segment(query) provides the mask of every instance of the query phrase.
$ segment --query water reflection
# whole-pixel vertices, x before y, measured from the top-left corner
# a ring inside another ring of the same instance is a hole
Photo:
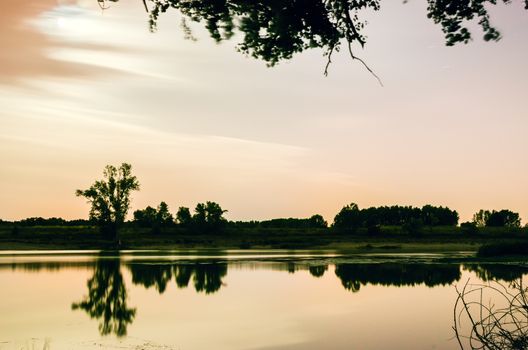
[[[492,281],[499,281],[512,282],[520,279],[523,275],[528,273],[528,268],[524,266],[512,265],[504,265],[488,263],[489,264],[464,264],[463,268],[468,271],[474,272],[478,278],[485,282]]]
[[[346,264],[336,265],[335,272],[337,276],[341,281],[344,288],[353,292],[358,292],[361,287],[369,284],[387,286],[413,286],[419,284],[424,284],[429,287],[433,287],[439,285],[448,285],[459,280],[461,275],[459,264],[411,264],[389,263],[382,263],[380,264]]]
[[[49,257],[40,262],[34,257],[21,257],[16,261],[0,261],[0,269],[22,272],[38,273],[44,270],[55,272],[64,269],[89,269],[93,271],[86,284],[87,292],[84,298],[71,304],[72,310],[83,310],[89,317],[98,321],[100,335],[126,336],[128,327],[136,320],[137,309],[129,305],[129,289],[138,287],[152,290],[174,297],[173,293],[167,293],[168,288],[190,288],[196,293],[207,295],[220,292],[224,288],[228,288],[226,281],[228,274],[228,268],[235,270],[271,270],[293,279],[294,275],[301,274],[311,276],[318,283],[330,283],[337,287],[340,283],[344,289],[359,294],[366,286],[373,285],[389,287],[408,287],[422,285],[429,287],[449,286],[461,280],[462,271],[467,271],[477,276],[483,283],[491,281],[497,286],[504,282],[511,290],[511,286],[518,287],[522,276],[528,273],[528,268],[521,265],[482,263],[445,263],[438,261],[427,263],[421,263],[397,259],[380,259],[369,257],[363,261],[357,257],[277,258],[244,258],[228,260],[219,257],[211,258],[174,260],[170,257],[164,258],[158,255],[142,256],[112,253],[108,255],[78,257],[78,261],[71,257],[66,258],[56,257],[56,261]],[[523,288],[518,294],[523,297],[526,293]],[[125,284],[125,280],[131,281],[133,286]]]
[[[72,304],[72,310],[82,309],[92,318],[99,320],[99,331],[101,335],[115,334],[118,338],[127,334],[127,326],[133,322],[136,313],[136,309],[127,307],[127,293],[120,267],[121,263],[119,258],[111,258],[98,260],[92,277],[87,281],[88,294],[83,300]]]
[[[311,275],[317,278],[322,277],[327,270],[328,270],[328,265],[314,265],[316,266],[311,266],[309,267],[309,271]]]
[[[142,285],[146,288],[154,286],[160,294],[164,292],[173,275],[178,288],[187,288],[192,278],[195,291],[209,294],[217,292],[224,285],[221,279],[227,275],[227,263],[222,263],[212,262],[210,263],[182,263],[167,265],[169,264],[139,264],[133,263],[128,266],[132,275],[133,284]]]

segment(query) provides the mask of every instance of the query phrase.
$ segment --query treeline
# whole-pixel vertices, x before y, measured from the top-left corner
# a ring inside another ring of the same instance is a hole
[[[474,214],[472,223],[479,227],[510,227],[517,228],[521,226],[521,221],[518,213],[513,212],[509,210],[505,209],[499,211],[491,210],[493,211],[485,210],[481,210]]]
[[[62,218],[53,217],[49,218],[37,217],[28,218],[16,221],[10,221],[0,220],[0,225],[16,225],[24,227],[39,226],[90,226],[93,224],[90,220],[80,219],[67,220]]]
[[[426,205],[422,207],[404,206],[396,205],[365,208],[361,209],[354,203],[344,206],[334,218],[333,222],[329,225],[321,215],[317,214],[307,218],[278,218],[260,221],[229,221],[223,216],[227,212],[216,202],[208,201],[196,205],[192,212],[188,207],[179,207],[173,216],[166,202],[162,202],[156,207],[147,207],[133,212],[133,219],[126,222],[125,226],[131,227],[150,228],[154,234],[160,232],[165,228],[177,227],[194,232],[206,233],[221,232],[228,228],[232,230],[243,229],[326,229],[330,228],[335,231],[353,233],[359,229],[366,229],[368,233],[379,233],[382,226],[398,226],[410,233],[418,233],[425,226],[457,226],[459,221],[459,215],[456,210],[441,206]],[[517,228],[522,226],[519,214],[506,209],[498,210],[481,210],[474,214],[472,221],[460,224],[464,232],[477,232],[479,227],[502,227]],[[0,220],[0,225],[13,225],[22,227],[37,226],[88,226],[96,224],[94,221],[81,219],[70,220],[54,217],[50,218],[32,217],[13,222]]]
[[[334,217],[333,227],[340,230],[354,231],[361,227],[365,227],[374,230],[378,227],[383,226],[402,226],[411,225],[418,226],[422,225],[433,226],[455,226],[458,224],[459,216],[457,212],[446,207],[438,206],[426,205],[421,208],[409,206],[390,206],[372,207],[364,209],[359,209],[358,204],[352,203],[342,208],[340,212]]]
[[[134,218],[133,223],[140,227],[150,227],[157,231],[159,228],[177,225],[188,229],[209,232],[222,230],[227,227],[238,229],[272,228],[277,229],[324,229],[330,226],[319,213],[307,218],[279,218],[261,221],[228,221],[222,216],[227,211],[222,209],[220,205],[214,202],[198,203],[192,215],[189,208],[180,206],[175,216],[171,215],[165,202],[161,202],[156,209],[149,206],[142,210],[136,210],[133,214]],[[458,224],[459,216],[457,212],[446,207],[427,205],[420,208],[409,206],[386,206],[361,209],[353,203],[344,207],[335,217],[331,227],[337,230],[346,231],[353,231],[362,227],[370,228],[378,226],[402,226],[414,223],[431,226],[454,226]]]
[[[142,210],[136,210],[133,214],[134,218],[132,222],[135,226],[142,227],[151,228],[155,233],[160,231],[164,227],[177,226],[190,230],[204,233],[219,232],[225,228],[227,221],[223,215],[227,210],[222,209],[218,203],[210,201],[204,203],[198,203],[194,209],[193,215],[188,207],[180,207],[176,213],[175,218],[169,211],[168,206],[165,202],[161,202],[156,209],[149,206]]]
[[[320,214],[316,214],[308,218],[278,218],[269,220],[259,221],[240,221],[230,222],[229,224],[234,227],[239,228],[273,228],[304,229],[323,229],[328,227],[328,224]]]

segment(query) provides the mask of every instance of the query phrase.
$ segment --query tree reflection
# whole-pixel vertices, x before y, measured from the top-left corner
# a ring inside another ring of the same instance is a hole
[[[127,326],[134,320],[136,309],[127,307],[127,292],[120,269],[120,258],[115,258],[103,259],[98,259],[93,276],[87,281],[88,295],[80,302],[71,304],[73,310],[79,309],[83,310],[92,318],[99,320],[99,331],[101,335],[114,334],[119,337],[126,335],[127,331]]]
[[[485,282],[492,281],[499,281],[512,282],[521,278],[523,275],[528,273],[528,268],[526,267],[514,265],[508,265],[492,263],[487,264],[466,264],[462,267],[467,270],[475,273],[479,279]]]
[[[147,288],[155,286],[159,293],[163,293],[166,287],[174,276],[176,284],[179,288],[187,288],[192,278],[195,291],[208,294],[217,292],[223,285],[222,278],[226,276],[227,272],[227,263],[212,262],[210,263],[193,263],[171,264],[130,264],[129,266],[132,276],[132,280],[134,284],[142,285]]]
[[[133,284],[138,285],[142,285],[147,289],[154,286],[161,295],[165,290],[172,277],[172,266],[164,264],[151,264],[141,263],[139,264],[133,264],[129,266],[132,273],[132,280]]]
[[[461,349],[482,349],[515,350],[528,349],[528,288],[524,287],[521,277],[507,285],[497,282],[484,285],[471,285],[468,280],[461,290],[457,289],[458,296],[454,308],[454,332]]]
[[[328,269],[328,265],[316,265],[312,266],[309,266],[309,271],[311,275],[318,278],[318,277],[322,277],[327,270]]]
[[[366,264],[337,264],[335,270],[335,274],[341,281],[344,288],[353,292],[358,292],[362,286],[369,284],[388,286],[413,286],[417,284],[424,284],[429,287],[440,285],[447,285],[459,280],[461,275],[459,265],[457,264],[413,264],[391,263],[368,263]]]

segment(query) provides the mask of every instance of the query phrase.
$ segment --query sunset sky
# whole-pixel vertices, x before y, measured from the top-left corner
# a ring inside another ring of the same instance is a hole
[[[528,96],[528,15],[520,1],[491,8],[492,21],[504,35],[500,43],[484,42],[476,27],[472,43],[446,48],[441,28],[426,17],[426,0],[381,1],[382,11],[366,14],[368,39],[365,49],[356,48],[357,54],[367,61],[384,82],[384,88],[357,62],[352,61],[345,51],[335,55],[327,78],[323,74],[326,61],[320,50],[307,51],[271,69],[264,62],[246,57],[235,50],[236,40],[216,45],[200,25],[192,24],[197,41],[185,40],[176,11],[161,15],[157,33],[150,33],[142,1],[122,0],[101,12],[95,0],[3,0],[0,22],[0,219],[13,220],[36,216],[48,217],[87,218],[89,205],[73,194],[77,188],[84,189],[101,176],[105,164],[131,163],[142,189],[133,195],[132,210],[166,201],[173,212],[180,206],[194,207],[196,203],[211,200],[220,203],[231,220],[266,219],[276,217],[306,217],[319,212],[330,222],[342,206],[354,201],[361,207],[398,204],[420,206],[425,204],[442,205],[458,210],[464,222],[480,209],[510,209],[520,213],[524,225],[528,219]]]

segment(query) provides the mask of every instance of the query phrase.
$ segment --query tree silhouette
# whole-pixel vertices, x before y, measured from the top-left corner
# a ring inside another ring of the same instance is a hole
[[[98,259],[93,276],[87,281],[88,294],[83,301],[71,304],[73,310],[79,309],[84,311],[92,318],[99,319],[99,331],[101,335],[107,335],[112,333],[119,337],[127,335],[127,326],[134,320],[136,309],[127,307],[127,292],[120,269],[120,261],[118,258]]]
[[[202,23],[216,43],[233,38],[235,33],[240,33],[237,49],[245,55],[265,61],[268,66],[273,66],[283,60],[291,59],[294,54],[313,48],[320,48],[328,59],[324,74],[327,74],[332,54],[339,51],[343,43],[353,59],[358,60],[377,78],[373,71],[351,51],[355,43],[363,48],[367,40],[363,33],[366,22],[361,19],[361,13],[366,10],[378,11],[383,2],[379,0],[284,0],[280,1],[272,0],[142,0],[149,15],[149,25],[152,32],[157,30],[159,16],[171,9],[178,10],[181,15],[181,25],[185,38],[195,40],[188,22]],[[507,4],[512,0],[427,0],[427,17],[440,26],[445,35],[446,45],[451,46],[457,43],[467,43],[472,37],[467,25],[475,21],[484,32],[483,39],[487,41],[497,41],[501,37],[499,31],[491,24],[488,7],[499,2]],[[97,0],[103,7],[107,0]],[[524,0],[525,8],[528,9],[528,0]]]
[[[521,221],[518,213],[513,212],[507,209],[503,209],[499,211],[492,210],[494,211],[485,210],[481,209],[481,210],[473,215],[473,222],[476,226],[481,227],[504,227],[519,228],[521,225]]]
[[[362,225],[362,220],[360,211],[356,203],[352,203],[342,208],[340,212],[335,216],[333,226],[336,229],[341,230],[339,231],[354,232]]]
[[[117,235],[118,229],[123,223],[126,217],[130,204],[130,196],[132,191],[139,190],[139,183],[136,177],[131,174],[131,165],[123,162],[119,168],[107,164],[104,170],[104,178],[95,182],[91,187],[85,190],[77,190],[75,195],[87,198],[91,206],[89,215],[91,219],[99,225],[102,233],[117,241]]]
[[[214,202],[208,201],[205,203],[198,203],[195,208],[195,212],[191,219],[192,226],[194,230],[203,233],[208,233],[221,231],[227,222],[223,215],[228,210],[223,210],[220,205]]]
[[[174,224],[174,220],[172,215],[169,211],[168,206],[165,202],[161,202],[156,209],[149,206],[142,210],[137,210],[133,212],[134,220],[135,224],[141,227],[147,227],[151,228],[153,233],[159,233],[162,227],[168,227]]]
[[[192,216],[188,207],[180,207],[177,212],[176,215],[176,220],[177,224],[183,227],[187,227],[191,224],[192,220]]]

